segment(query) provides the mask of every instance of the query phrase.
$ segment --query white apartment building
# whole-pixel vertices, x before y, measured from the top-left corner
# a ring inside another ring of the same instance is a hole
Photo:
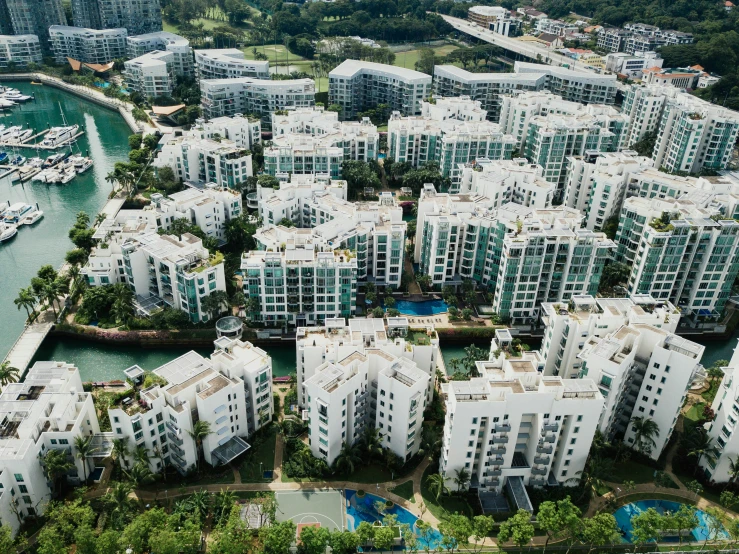
[[[218,140],[226,139],[234,143],[239,147],[247,149],[251,149],[253,145],[261,143],[261,119],[255,118],[239,114],[232,117],[218,117],[210,120],[198,119],[188,132],[188,136],[196,137],[201,139]]]
[[[479,376],[466,381],[453,381],[441,387],[446,397],[446,413],[439,471],[444,476],[448,486],[453,488],[456,471],[465,468],[471,475],[470,488],[476,488],[481,492],[501,492],[505,486],[519,509],[533,510],[524,486],[570,485],[584,468],[604,401],[592,379],[566,379],[542,376],[538,371],[541,361],[536,352],[526,352],[519,356],[502,352],[496,358],[492,352],[490,361],[477,361]],[[492,349],[498,347],[494,339]]]
[[[481,107],[481,103],[468,97],[450,98],[439,97],[432,102],[421,101],[421,116],[404,117],[398,112],[393,112],[388,124],[388,156],[399,162],[409,162],[414,168],[431,161],[438,162],[442,175],[457,178],[458,165],[483,158],[493,160],[510,159],[515,143],[512,137],[505,134],[497,124],[486,121],[486,112]]]
[[[169,230],[176,219],[185,219],[189,222],[196,225],[209,237],[217,239],[221,243],[227,242],[225,230],[227,222],[238,217],[243,211],[241,194],[230,189],[210,184],[202,190],[195,188],[189,188],[165,197],[160,194],[151,195],[152,204],[144,208],[144,212],[148,210],[155,212],[157,229]]]
[[[264,187],[258,184],[256,192],[247,197],[248,201],[257,203],[253,207],[258,209],[259,216],[265,224],[276,224],[285,218],[290,219],[297,227],[312,227],[333,219],[329,214],[320,213],[327,210],[320,210],[315,213],[311,213],[317,200],[314,196],[323,198],[327,193],[340,200],[347,201],[347,181],[331,179],[328,175],[291,175],[280,180],[279,188]],[[349,206],[359,206],[359,203],[345,204]],[[341,217],[349,213],[348,209]]]
[[[614,73],[625,75],[631,79],[641,79],[643,69],[655,67],[660,69],[665,61],[655,52],[637,52],[634,54],[620,53],[610,53],[606,55],[605,60],[606,65],[605,69]]]
[[[537,209],[550,207],[556,187],[554,183],[542,179],[542,168],[534,164],[529,164],[525,159],[517,158],[513,160],[495,160],[479,159],[472,163],[461,164],[458,172],[459,182],[453,184],[450,191],[462,194],[480,195],[492,199],[492,206],[497,208],[510,202]]]
[[[695,324],[706,318],[713,318],[722,313],[739,269],[739,224],[729,216],[722,216],[716,207],[709,205],[711,194],[697,194],[678,200],[666,200],[632,197],[625,200],[621,211],[616,239],[618,246],[615,259],[630,266],[631,272],[627,288],[630,294],[651,294],[654,298],[668,300],[680,308],[685,318]]]
[[[92,456],[82,459],[77,458],[74,440],[78,437],[93,437],[93,445],[99,449],[92,455],[101,460],[109,455],[112,444],[107,434],[101,434],[91,393],[84,392],[78,369],[73,365],[63,362],[39,361],[30,368],[23,382],[6,384],[0,396],[0,484],[0,513],[4,524],[10,526],[15,535],[26,517],[43,515],[52,494],[51,481],[43,466],[43,459],[49,450],[63,450],[72,466],[66,478],[74,483],[82,483],[85,477],[89,477],[94,465]]]
[[[246,148],[226,139],[218,141],[206,138],[199,138],[198,131],[180,136],[173,136],[165,135],[160,142],[161,148],[153,163],[154,167],[170,167],[178,179],[186,182],[202,184],[213,183],[220,187],[233,188],[236,184],[245,182],[253,174],[251,153]]]
[[[162,9],[159,0],[98,0],[98,4],[102,28],[126,28],[131,36],[155,32],[162,30]]]
[[[578,356],[589,338],[602,338],[624,325],[635,324],[647,324],[672,333],[676,332],[680,318],[680,313],[668,300],[657,300],[647,294],[633,295],[629,298],[596,298],[590,295],[574,295],[569,302],[556,303],[544,302],[541,307],[541,320],[544,326],[544,336],[539,352],[544,361],[543,374],[573,378],[578,378],[582,367],[582,359]]]
[[[451,65],[438,65],[434,67],[433,90],[435,96],[448,97],[466,96],[473,100],[481,102],[481,108],[487,111],[487,119],[498,122],[502,99],[508,95],[516,94],[522,91],[534,91],[541,90],[545,87],[546,78],[544,74],[526,73],[473,73]]]
[[[236,48],[221,49],[194,50],[198,81],[205,79],[228,79],[244,77],[270,80],[269,61],[245,60],[243,51]]]
[[[126,52],[129,59],[139,57],[154,51],[166,51],[174,54],[174,71],[176,76],[194,77],[194,72],[193,51],[187,39],[176,34],[164,31],[150,33],[136,36],[129,36],[126,40]]]
[[[599,430],[610,440],[616,437],[623,437],[625,443],[657,460],[670,439],[685,399],[687,392],[696,372],[701,369],[700,362],[705,347],[686,339],[682,338],[667,330],[643,323],[632,323],[622,326],[600,338],[594,336],[587,339],[579,355],[582,361],[580,377],[586,376],[596,382],[606,401],[598,425]],[[658,425],[658,432],[653,438],[655,444],[636,444],[633,423],[635,418],[651,419]]]
[[[137,311],[144,314],[164,305],[186,312],[193,322],[209,321],[211,315],[202,310],[202,300],[216,290],[226,291],[223,256],[210,256],[207,249],[203,247],[202,240],[186,232],[181,238],[170,235],[159,235],[154,232],[143,232],[132,238],[115,238],[94,248],[81,273],[87,277],[89,286],[98,286],[120,283],[127,283],[136,296]]]
[[[368,281],[381,286],[399,287],[403,270],[403,251],[407,228],[402,211],[390,193],[381,193],[379,201],[352,203],[331,193],[329,189],[335,189],[339,183],[333,182],[322,189],[316,185],[309,196],[304,194],[306,187],[283,183],[278,191],[259,187],[258,193],[260,213],[265,226],[258,230],[254,237],[260,250],[277,252],[284,246],[292,245],[326,251],[332,248],[347,249],[357,260],[357,280]],[[285,227],[279,224],[285,218],[290,219],[296,227]],[[340,189],[345,191],[345,183]]]
[[[579,26],[573,23],[569,23],[561,20],[546,18],[547,17],[536,20],[536,30],[542,33],[547,33],[562,37],[566,35],[577,33],[580,31]]]
[[[105,64],[117,59],[126,57],[126,48],[127,30],[123,28],[100,30],[59,25],[52,25],[49,29],[49,36],[56,63],[67,64],[67,57],[84,63]]]
[[[253,114],[260,115],[265,123],[269,123],[272,112],[292,107],[307,107],[315,105],[315,82],[311,79],[280,80],[274,81],[244,77],[229,79],[204,79],[199,82],[201,90],[201,105],[204,117],[208,119],[224,116],[234,116],[238,114]]]
[[[617,217],[626,196],[635,194],[630,183],[634,175],[652,167],[653,163],[651,159],[637,155],[635,151],[625,150],[620,152],[610,153],[601,153],[593,160],[587,156],[575,156],[567,158],[567,170],[563,201],[564,205],[578,210],[584,214],[584,227],[592,230],[601,229],[609,218]],[[655,171],[657,175],[669,179],[673,176]]]
[[[269,325],[293,325],[300,326],[317,324],[329,318],[354,316],[356,309],[357,275],[357,259],[350,250],[316,250],[314,245],[287,244],[281,252],[256,251],[246,252],[242,255],[241,266],[243,277],[243,292],[247,298],[259,299],[259,310],[252,315]]]
[[[159,51],[154,51],[125,62],[123,74],[125,85],[128,89],[138,92],[148,98],[155,98],[159,96],[170,96],[176,84],[175,73],[175,54],[171,52]]]
[[[615,75],[608,75],[582,71],[572,68],[517,61],[514,66],[514,72],[523,74],[534,73],[544,74],[545,79],[543,88],[562,97],[563,99],[588,104],[614,104],[617,91],[617,80]]]
[[[360,122],[339,122],[337,113],[324,111],[322,107],[289,109],[286,113],[272,113],[272,125],[273,137],[271,146],[265,149],[264,154],[265,173],[285,179],[288,175],[327,175],[334,179],[340,177],[342,164],[345,160],[369,161],[377,159],[379,144],[379,134],[376,126],[366,117]]]
[[[228,463],[248,450],[250,446],[245,440],[272,419],[272,365],[270,355],[248,342],[222,337],[215,341],[215,351],[208,359],[191,351],[155,369],[153,373],[167,382],[162,385],[158,384],[136,391],[108,410],[114,437],[126,440],[132,454],[122,460],[130,467],[134,462],[133,455],[136,448],[142,446],[155,455],[150,460],[150,469],[157,474],[167,465],[173,465],[183,476],[198,464],[199,455],[195,441],[190,434],[198,420],[210,423],[211,433],[201,441],[205,463],[216,466]],[[144,371],[134,365],[125,372],[140,375]]]
[[[311,449],[315,455],[332,464],[345,442],[350,444],[361,438],[366,426],[373,425],[378,431],[384,448],[388,448],[405,461],[417,454],[421,444],[423,412],[433,395],[436,365],[439,356],[438,337],[433,327],[411,328],[406,318],[371,319],[357,318],[346,322],[342,319],[327,319],[323,327],[302,327],[297,330],[297,360],[299,405],[308,411]]]
[[[0,68],[17,67],[27,67],[30,63],[39,64],[43,61],[43,56],[38,37],[35,35],[0,35]]]
[[[505,36],[509,36],[512,26],[514,30],[520,25],[521,21],[512,17],[509,10],[500,6],[474,6],[469,8],[468,13],[468,19],[486,29]]]
[[[417,71],[368,61],[346,60],[329,73],[329,104],[336,104],[342,107],[341,118],[349,120],[355,119],[359,113],[369,109],[373,109],[380,104],[387,104],[391,111],[397,111],[404,116],[421,115],[421,101],[429,97],[431,93],[432,77]]]
[[[715,414],[715,418],[708,428],[708,435],[712,440],[717,452],[714,459],[710,461],[706,455],[699,462],[706,476],[711,482],[722,483],[733,481],[730,471],[732,463],[734,463],[739,452],[739,444],[737,440],[739,434],[735,434],[737,421],[739,417],[739,395],[737,388],[736,370],[739,363],[739,350],[735,348],[727,366],[722,368],[724,374],[720,385],[711,407]]]

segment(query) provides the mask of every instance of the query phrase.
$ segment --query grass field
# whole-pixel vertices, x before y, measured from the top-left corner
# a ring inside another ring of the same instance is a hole
[[[655,469],[631,460],[615,463],[612,476],[607,480],[622,484],[628,480],[632,481],[637,484],[650,483],[654,482],[654,477]]]
[[[223,18],[222,19],[200,18],[193,20],[192,24],[203,24],[205,30],[211,30],[220,26],[229,26],[228,20],[219,8],[215,8],[216,13],[220,13]],[[163,19],[163,30],[168,32],[179,33],[179,26],[170,23]],[[250,19],[252,19],[260,14],[261,12],[252,6],[249,6],[251,12]],[[248,20],[244,23],[235,26],[244,30],[252,27]]]
[[[245,459],[240,468],[240,473],[242,482],[247,483],[255,483],[264,482],[261,471],[269,471],[274,469],[274,460],[277,429],[276,425],[272,425],[266,432],[265,439],[259,446],[253,449],[247,454]]]
[[[403,67],[409,69],[415,69],[415,64],[420,58],[420,54],[421,48],[400,52],[396,52],[396,57],[394,65],[398,67]],[[445,56],[459,48],[456,45],[448,44],[446,45],[432,48],[434,51],[436,56],[441,57]]]
[[[415,500],[413,494],[413,481],[409,480],[401,484],[396,487],[389,490],[400,497],[410,501],[410,502],[415,503]]]
[[[259,52],[267,56],[271,66],[275,65],[275,59],[277,60],[276,64],[286,64],[289,56],[289,61],[291,65],[298,61],[303,61],[306,59],[292,53],[288,53],[286,47],[283,45],[280,44],[276,45],[250,46],[244,48],[245,58],[251,60],[255,59],[254,53],[254,49]]]

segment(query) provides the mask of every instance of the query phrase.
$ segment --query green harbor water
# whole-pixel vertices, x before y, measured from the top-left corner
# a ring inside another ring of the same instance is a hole
[[[73,247],[67,236],[68,230],[73,223],[77,212],[84,211],[93,219],[103,206],[112,187],[104,179],[116,162],[127,159],[128,146],[127,139],[131,131],[119,114],[62,91],[45,86],[36,86],[29,83],[6,83],[26,94],[34,94],[36,99],[0,114],[0,124],[7,126],[21,125],[38,131],[63,124],[62,109],[69,124],[78,124],[86,133],[76,141],[80,150],[94,158],[93,168],[66,185],[33,183],[13,184],[9,176],[0,181],[0,201],[21,202],[39,206],[45,217],[32,226],[21,226],[14,238],[0,245],[0,361],[21,333],[26,316],[25,310],[19,311],[13,303],[19,289],[28,286],[31,278],[43,264],[59,267],[63,261],[66,251]],[[20,153],[27,157],[37,156],[36,151],[21,148]],[[44,157],[50,154],[41,150],[37,155]]]

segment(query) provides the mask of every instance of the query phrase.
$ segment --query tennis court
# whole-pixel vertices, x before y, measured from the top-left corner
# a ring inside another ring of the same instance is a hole
[[[330,530],[342,530],[346,528],[345,521],[345,503],[343,490],[331,489],[327,490],[307,490],[283,492],[276,492],[275,497],[277,504],[276,520],[281,522],[291,520],[297,525],[313,524],[317,523]]]

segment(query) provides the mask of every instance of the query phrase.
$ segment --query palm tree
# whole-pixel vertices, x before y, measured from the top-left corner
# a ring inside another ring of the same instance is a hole
[[[19,311],[22,308],[26,310],[29,320],[32,312],[35,314],[36,298],[31,287],[27,287],[20,290],[17,297],[15,298],[14,303]]]
[[[56,303],[60,294],[55,282],[44,284],[42,291],[42,296],[44,300],[48,303],[52,310],[56,319],[57,316]]]
[[[74,265],[69,267],[66,273],[66,277],[70,280],[70,293],[76,291],[80,286],[82,282],[81,279],[81,270],[78,265]]]
[[[344,442],[342,449],[336,459],[334,467],[337,471],[342,472],[342,471],[349,475],[353,474],[357,465],[361,464],[362,460],[359,446],[355,444],[350,445]]]
[[[67,455],[64,451],[60,450],[50,449],[43,458],[47,476],[52,483],[54,483],[54,489],[55,491],[62,477],[66,475],[73,466],[73,464],[68,460]]]
[[[604,488],[604,480],[609,478],[613,475],[614,461],[610,458],[603,458],[597,455],[592,455],[588,460],[584,469],[576,473],[577,476],[567,481],[577,482],[582,481],[584,485],[582,494],[579,500],[583,499],[586,494],[595,495],[599,489]]]
[[[134,459],[137,464],[143,464],[149,467],[150,463],[150,456],[148,451],[145,445],[138,445],[133,453]]]
[[[461,489],[465,487],[470,481],[470,474],[466,468],[462,467],[462,468],[455,470],[455,476],[454,480],[458,487],[458,492],[461,492]]]
[[[449,489],[446,485],[444,476],[439,473],[434,473],[427,476],[426,481],[427,486],[429,491],[433,494],[437,503],[441,495],[450,493]]]
[[[200,459],[202,451],[202,444],[204,439],[211,433],[210,424],[204,420],[199,420],[194,425],[192,431],[189,432],[190,436],[194,439],[196,444],[197,458],[198,458],[197,463],[198,468],[200,468]]]
[[[20,376],[20,370],[17,368],[10,365],[10,361],[4,361],[0,363],[0,385],[4,386],[10,383],[14,383],[18,381]]]
[[[126,323],[134,316],[134,308],[133,293],[127,285],[123,284],[119,284],[115,286],[114,297],[115,299],[111,307],[111,314],[114,316],[117,323]]]
[[[74,445],[76,453],[75,456],[82,461],[84,478],[84,482],[87,483],[87,458],[94,453],[95,449],[92,445],[92,436],[83,436],[81,435],[74,438]]]
[[[98,213],[95,219],[95,225],[98,225],[104,221],[107,217],[107,215],[106,214],[101,212],[102,213]]]
[[[222,489],[216,494],[214,504],[214,514],[217,523],[224,521],[228,518],[237,499],[236,494],[228,488],[226,489]]]
[[[368,460],[382,456],[382,448],[381,441],[378,430],[376,428],[372,428],[368,426],[365,429],[360,441],[362,448],[366,455]]]
[[[128,465],[125,458],[129,455],[128,442],[128,438],[121,438],[119,439],[114,439],[113,441],[112,456],[118,463],[120,471],[121,470]]]
[[[151,483],[157,478],[151,471],[147,464],[138,462],[132,467],[130,471],[124,471],[124,473],[131,483],[134,489]]]
[[[192,507],[198,511],[201,520],[205,520],[209,516],[212,499],[211,494],[202,489],[192,494],[190,500]]]
[[[686,444],[688,451],[688,455],[696,457],[696,466],[693,473],[697,473],[701,460],[705,457],[710,463],[714,463],[718,455],[718,451],[713,441],[704,429],[700,428],[693,428],[695,429],[686,436]]]
[[[635,417],[632,423],[632,430],[634,433],[634,445],[637,451],[647,454],[651,452],[652,447],[656,446],[654,438],[655,436],[659,435],[659,428],[654,420],[642,417]]]
[[[129,499],[129,495],[132,489],[131,483],[126,482],[116,482],[106,494],[104,497],[104,501],[112,507],[111,513],[115,528],[121,527],[116,523],[120,522],[122,518],[128,509],[130,503]]]
[[[739,476],[739,455],[733,459],[730,457],[728,457],[729,465],[728,471],[729,481],[727,482],[727,486],[734,483]]]

